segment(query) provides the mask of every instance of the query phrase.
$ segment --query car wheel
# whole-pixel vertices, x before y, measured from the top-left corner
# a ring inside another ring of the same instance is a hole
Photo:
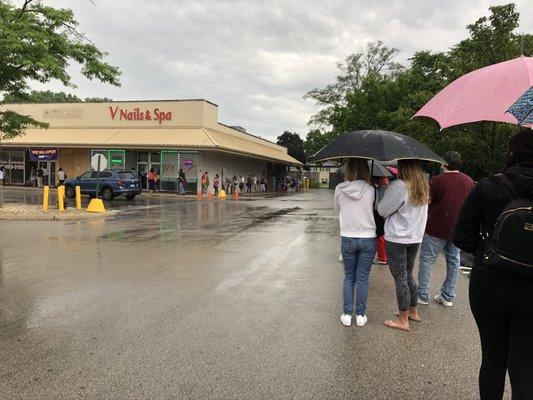
[[[111,188],[107,187],[106,187],[102,190],[101,194],[103,199],[107,201],[112,200],[114,197],[113,191]]]
[[[125,195],[125,197],[127,200],[131,200],[135,198],[137,196],[134,194],[129,194]]]
[[[75,190],[73,186],[69,185],[68,184],[65,188],[65,196],[68,198],[74,198],[75,196]]]

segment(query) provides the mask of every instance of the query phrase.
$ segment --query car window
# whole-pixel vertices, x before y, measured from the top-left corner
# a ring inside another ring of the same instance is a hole
[[[136,179],[138,178],[137,175],[130,172],[119,172],[118,174],[121,179],[131,180],[132,179]]]
[[[88,179],[92,177],[93,171],[88,171],[84,173],[80,176],[80,179]]]
[[[113,174],[110,172],[100,172],[100,179],[108,179],[113,177]],[[92,178],[97,178],[97,171],[93,171],[92,174]]]

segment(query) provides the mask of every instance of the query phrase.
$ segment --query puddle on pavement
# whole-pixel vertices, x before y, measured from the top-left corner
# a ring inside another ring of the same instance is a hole
[[[148,218],[143,219],[143,226],[116,230],[100,236],[99,240],[114,242],[149,242],[153,241],[165,244],[186,243],[198,241],[213,243],[223,241],[249,228],[256,228],[261,225],[299,211],[301,207],[294,207],[275,209],[266,206],[254,207],[247,207],[231,206],[232,210],[221,209],[220,204],[202,204],[194,209],[189,209],[174,207],[157,209],[152,220],[149,216],[150,210],[143,213],[145,217],[148,212]],[[132,216],[130,213],[130,218],[122,217],[120,222],[127,223]]]

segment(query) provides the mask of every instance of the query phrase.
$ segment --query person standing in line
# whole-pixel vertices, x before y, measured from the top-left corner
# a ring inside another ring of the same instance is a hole
[[[62,186],[67,178],[66,174],[61,167],[60,167],[57,174],[58,178],[59,186]]]
[[[376,250],[376,228],[373,211],[375,194],[371,181],[370,171],[366,160],[355,158],[350,158],[347,163],[346,170],[346,181],[337,185],[334,196],[334,208],[339,211],[339,216],[341,240],[341,250],[345,271],[343,290],[343,312],[340,318],[343,325],[350,327],[352,320],[354,293],[354,287],[356,291],[356,301],[355,310],[357,326],[363,326],[367,323],[366,306],[368,292],[370,271]]]
[[[276,192],[277,188],[276,185],[277,181],[276,183],[276,177],[274,176],[272,176],[272,191],[275,192]]]
[[[377,263],[381,265],[388,265],[388,259],[385,247],[385,241],[384,236],[382,233],[377,239]],[[389,181],[387,177],[381,177],[377,179],[376,189],[378,196],[378,202],[383,199],[386,189],[389,184]]]
[[[254,193],[258,192],[258,180],[255,174],[254,173],[252,180],[253,178],[253,191]]]
[[[232,194],[235,194],[238,190],[238,179],[237,175],[234,175],[232,179],[232,186],[231,190]]]
[[[35,187],[36,185],[36,170],[34,166],[32,166],[30,172],[30,185],[31,187]]]
[[[533,130],[524,129],[511,138],[507,154],[507,164],[502,176],[492,176],[481,181],[473,188],[462,206],[453,234],[454,245],[467,252],[475,255],[469,285],[470,307],[478,328],[481,343],[482,361],[479,377],[480,400],[502,400],[507,372],[509,375],[513,399],[520,400],[533,399],[533,295],[533,279],[530,271],[533,264],[533,254],[530,259],[529,267],[524,264],[504,264],[503,260],[490,266],[484,257],[485,251],[490,249],[489,245],[497,221],[508,204],[519,196],[520,202],[531,205],[533,201]],[[510,239],[526,244],[533,244],[533,227],[525,223],[519,237],[514,236]],[[531,245],[527,250],[531,251]]]
[[[429,181],[430,193],[430,202],[428,212],[428,219],[426,229],[420,249],[420,254],[418,278],[418,304],[428,305],[429,299],[429,287],[433,265],[436,261],[440,252],[444,253],[446,260],[446,279],[442,285],[440,293],[434,297],[434,301],[450,308],[455,295],[455,287],[459,271],[460,261],[460,250],[452,242],[452,232],[458,217],[460,208],[474,185],[473,179],[459,171],[462,164],[461,155],[454,151],[449,151],[442,157],[447,164],[444,168],[444,173],[434,177]]]
[[[49,181],[49,173],[46,167],[44,167],[42,168],[43,174],[43,179],[44,185],[49,185],[52,183],[50,182]]]
[[[240,175],[239,190],[240,195],[242,192],[243,194],[243,191],[245,183],[245,179],[243,175]]]
[[[209,187],[210,182],[209,179],[208,175],[208,171],[205,171],[201,178],[201,185],[202,195],[206,195]]]
[[[38,189],[43,187],[43,176],[44,172],[41,166],[38,166],[38,168],[36,172],[36,177]]]
[[[267,178],[264,176],[263,176],[260,181],[260,191],[262,192],[266,192],[266,186]]]
[[[153,168],[151,169],[150,169],[147,175],[148,185],[148,193],[150,194],[155,193],[156,188],[156,184],[157,176]]]
[[[5,170],[4,166],[0,166],[0,184],[1,186],[5,186]]]
[[[252,185],[252,178],[249,174],[246,180],[246,193],[251,193]]]
[[[186,183],[186,177],[184,172],[182,168],[179,168],[178,173],[178,184],[179,194],[181,195],[185,195],[186,193],[185,187]]]
[[[417,307],[417,286],[413,276],[413,270],[416,256],[423,237],[427,219],[427,213],[429,198],[429,187],[428,182],[421,168],[418,160],[400,160],[398,164],[399,168],[399,179],[391,183],[385,192],[384,198],[378,204],[378,213],[385,218],[385,234],[386,248],[390,270],[395,282],[397,300],[399,312],[397,318],[393,320],[386,320],[384,324],[390,328],[405,331],[410,331],[409,320],[420,322]]]
[[[214,195],[217,196],[218,196],[219,187],[220,181],[219,175],[217,174],[215,174],[215,176],[213,180]]]

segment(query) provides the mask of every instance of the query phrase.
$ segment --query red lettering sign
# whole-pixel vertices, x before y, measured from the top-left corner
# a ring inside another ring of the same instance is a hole
[[[119,120],[137,121],[140,120],[156,120],[160,125],[164,121],[172,121],[172,112],[168,111],[169,112],[162,111],[158,108],[153,109],[152,111],[148,110],[142,111],[137,107],[133,109],[124,109],[117,107],[113,107],[108,107],[112,120],[118,119]]]

